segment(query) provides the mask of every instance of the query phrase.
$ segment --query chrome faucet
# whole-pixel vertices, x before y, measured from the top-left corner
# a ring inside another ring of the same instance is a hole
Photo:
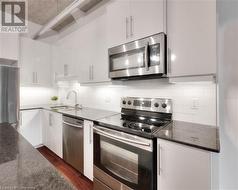
[[[72,91],[69,91],[66,97],[66,99],[70,99],[69,98],[72,92],[73,93],[75,94],[75,107],[77,108],[81,108],[82,106],[78,104],[77,98],[78,94],[75,90],[70,90]]]

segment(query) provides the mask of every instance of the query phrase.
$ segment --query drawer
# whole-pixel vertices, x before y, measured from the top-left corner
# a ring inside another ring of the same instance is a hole
[[[113,190],[107,186],[95,178],[93,180],[94,184],[93,185],[93,190]]]
[[[134,190],[132,189],[127,186],[123,184],[119,181],[110,176],[100,169],[98,168],[94,165],[94,179],[95,179],[104,185],[105,183],[105,186],[111,190]],[[97,190],[99,189],[95,189],[93,190]]]

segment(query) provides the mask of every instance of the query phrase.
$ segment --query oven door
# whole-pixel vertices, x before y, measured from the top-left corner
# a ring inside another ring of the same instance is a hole
[[[165,57],[165,49],[166,39],[165,34],[161,33],[149,37],[111,48],[109,50],[109,60],[110,68],[109,66],[110,71],[109,76],[114,79],[117,78],[122,78],[134,76],[150,75],[155,74],[159,74],[164,75],[167,73]]]
[[[125,133],[101,127],[95,125],[94,132],[94,165],[103,171],[110,176],[119,181],[123,184],[133,189],[138,190],[151,190],[155,189],[156,183],[155,184],[156,178],[155,167],[155,161],[153,151],[153,141],[148,139],[143,138]]]

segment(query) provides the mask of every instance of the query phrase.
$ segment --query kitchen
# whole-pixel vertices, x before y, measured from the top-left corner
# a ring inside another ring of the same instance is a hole
[[[203,0],[189,1],[166,0],[66,0],[27,0],[15,4],[10,1],[1,1],[1,17],[2,21],[12,13],[8,6],[17,6],[26,11],[19,18],[28,30],[24,32],[9,32],[13,26],[2,22],[1,31],[7,28],[8,32],[0,32],[1,109],[0,146],[0,166],[2,173],[0,177],[0,189],[36,189],[129,190],[177,190],[238,189],[238,178],[237,107],[236,82],[238,81],[236,65],[238,2],[234,0]]]

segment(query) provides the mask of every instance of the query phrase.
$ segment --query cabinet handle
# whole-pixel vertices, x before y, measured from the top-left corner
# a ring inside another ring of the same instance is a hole
[[[89,131],[90,129],[89,134],[89,144],[93,143],[92,142],[92,132],[93,126],[92,125],[94,124],[90,124],[90,128]]]
[[[89,67],[89,80],[91,80],[91,64]]]
[[[133,37],[134,33],[133,29],[134,21],[133,16],[130,16],[130,36]]]
[[[38,84],[38,74],[39,73],[35,72],[35,83]]]
[[[128,32],[129,34],[128,29],[129,20],[127,16],[126,19],[126,39],[130,38],[129,37],[129,36]]]
[[[172,65],[171,58],[171,54],[172,56],[171,51],[171,50],[172,49],[168,48],[167,53],[167,61],[168,59],[167,63],[168,62],[167,66],[167,70],[168,74],[171,74],[171,70],[172,72],[171,67],[171,63]]]
[[[95,79],[94,78],[94,68],[92,64],[91,66],[91,80]]]
[[[35,84],[35,72],[33,72],[32,75],[32,83]]]
[[[53,114],[49,113],[49,126],[52,126],[52,115]]]
[[[20,111],[20,119],[19,117],[20,122],[20,126],[22,126],[22,113]]]
[[[162,174],[161,173],[161,148],[162,150],[160,143],[158,146],[158,155],[159,153],[158,159],[159,157],[157,172],[158,170],[158,175]]]
[[[68,64],[64,64],[64,77],[68,76]]]

